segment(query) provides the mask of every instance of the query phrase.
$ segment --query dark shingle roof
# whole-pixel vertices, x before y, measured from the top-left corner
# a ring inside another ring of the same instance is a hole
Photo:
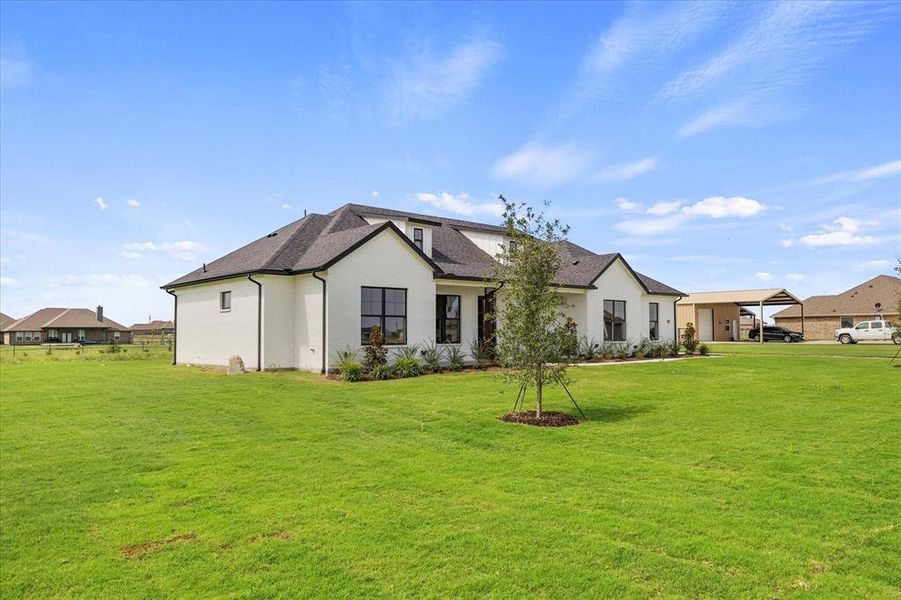
[[[879,275],[837,295],[829,295],[811,296],[803,301],[804,317],[823,316],[841,316],[874,315],[878,312],[884,314],[895,314],[898,296],[901,292],[901,278],[890,275]],[[776,318],[801,317],[801,306],[794,305],[772,315]],[[881,310],[877,311],[875,307],[876,303],[881,304]]]
[[[356,204],[347,204],[325,215],[311,214],[163,286],[169,288],[194,283],[259,272],[282,273],[298,273],[324,269],[372,237],[391,228],[432,266],[437,276],[448,278],[484,279],[492,276],[496,265],[495,260],[460,231],[469,230],[503,234],[507,229],[499,226]],[[563,241],[558,243],[563,263],[558,283],[565,286],[590,287],[596,278],[618,258],[631,270],[619,254],[596,254],[569,241]],[[363,216],[427,223],[432,224],[432,258],[428,258],[390,222],[370,225]],[[645,276],[635,273],[641,284],[651,293],[677,295],[681,292]]]
[[[63,328],[106,329],[124,331],[128,331],[127,328],[105,316],[103,321],[98,321],[96,312],[90,309],[82,308],[44,308],[18,320],[4,323],[2,331],[35,331],[45,328],[59,329]]]

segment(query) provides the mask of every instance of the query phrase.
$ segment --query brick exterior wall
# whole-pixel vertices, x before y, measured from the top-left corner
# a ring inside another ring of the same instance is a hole
[[[804,322],[804,331],[805,339],[810,340],[833,340],[835,330],[841,328],[841,316],[820,316],[816,317],[805,317]],[[801,319],[798,317],[778,317],[774,319],[777,326],[785,327],[800,332],[801,330]],[[855,325],[863,321],[868,321],[877,319],[876,315],[865,315],[851,316]],[[886,320],[893,321],[897,319],[897,315],[891,314],[883,315]]]

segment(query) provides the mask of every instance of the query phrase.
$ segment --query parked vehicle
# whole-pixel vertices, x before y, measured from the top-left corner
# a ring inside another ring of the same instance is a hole
[[[798,342],[803,341],[803,335],[799,332],[788,329],[784,327],[774,326],[763,326],[763,341],[781,341],[785,343]],[[750,331],[749,336],[752,341],[758,342],[760,339],[760,333],[759,328]]]
[[[81,345],[93,345],[98,343],[94,340],[90,339],[82,339],[77,342]]]
[[[875,320],[861,322],[851,328],[840,328],[835,331],[834,338],[843,344],[856,343],[863,341],[886,341],[891,340],[896,344],[901,344],[901,336],[895,330],[891,322],[883,320]]]

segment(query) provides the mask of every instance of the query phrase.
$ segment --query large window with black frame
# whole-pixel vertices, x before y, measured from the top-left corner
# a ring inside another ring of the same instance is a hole
[[[626,341],[626,302],[621,300],[604,300],[604,341]]]
[[[651,302],[649,305],[649,339],[656,342],[659,338],[659,303]]]
[[[406,298],[407,290],[398,288],[361,287],[361,344],[368,344],[370,332],[373,325],[378,325],[384,334],[386,345],[406,345],[407,332],[406,323]]]
[[[437,314],[436,323],[436,342],[442,344],[456,344],[461,343],[461,296],[457,295],[437,295],[436,302],[436,310]]]

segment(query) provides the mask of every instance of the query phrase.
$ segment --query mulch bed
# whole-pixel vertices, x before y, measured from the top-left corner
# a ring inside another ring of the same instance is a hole
[[[500,417],[500,420],[510,423],[515,423],[543,427],[562,427],[580,424],[579,420],[570,415],[558,412],[550,411],[543,411],[540,418],[536,418],[536,411],[526,411],[522,412],[510,413]]]

